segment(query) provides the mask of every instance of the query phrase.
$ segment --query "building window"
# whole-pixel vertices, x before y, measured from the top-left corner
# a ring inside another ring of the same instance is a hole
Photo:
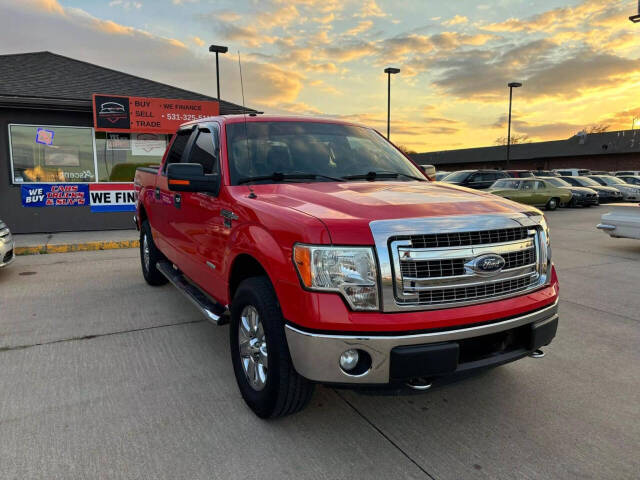
[[[136,168],[160,164],[167,145],[167,136],[162,134],[140,133],[114,133],[96,132],[96,149],[98,176],[99,182],[133,182]]]
[[[93,127],[71,127],[36,125],[20,125],[10,124],[9,129],[11,161],[12,161],[13,183],[44,182],[96,182]]]

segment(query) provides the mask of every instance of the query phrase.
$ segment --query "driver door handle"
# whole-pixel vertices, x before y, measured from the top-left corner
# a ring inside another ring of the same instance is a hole
[[[160,191],[159,187],[156,187],[155,190],[155,197],[156,199],[160,199]]]

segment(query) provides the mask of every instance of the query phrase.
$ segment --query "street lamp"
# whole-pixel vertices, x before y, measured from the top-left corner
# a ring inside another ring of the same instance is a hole
[[[517,88],[522,87],[522,83],[516,82],[507,83],[510,90],[509,99],[508,129],[507,148],[506,164],[506,168],[509,169],[510,155],[510,150],[511,138],[510,134],[511,130],[512,103],[513,88]]]
[[[387,113],[387,138],[389,141],[390,135],[390,79],[392,74],[400,73],[400,69],[391,67],[387,67],[389,68],[385,68],[384,73],[388,74],[388,102],[387,108],[388,106]]]
[[[640,21],[640,0],[639,0],[638,5],[638,14],[630,16],[629,19],[631,22],[635,23],[639,23]]]
[[[219,68],[218,53],[223,53],[221,54],[227,53],[228,49],[226,46],[210,45],[209,52],[215,52],[216,60],[216,70],[217,92],[217,97],[218,103],[220,100],[220,85],[219,72]]]

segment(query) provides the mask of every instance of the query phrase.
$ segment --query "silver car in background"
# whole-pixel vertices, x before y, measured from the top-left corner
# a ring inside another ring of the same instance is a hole
[[[14,241],[11,233],[9,229],[5,223],[0,220],[0,268],[4,267],[11,263],[15,259],[14,248]]]
[[[587,176],[601,185],[615,188],[621,192],[625,201],[640,201],[640,187],[638,186],[627,183],[620,178],[608,175],[589,175]]]

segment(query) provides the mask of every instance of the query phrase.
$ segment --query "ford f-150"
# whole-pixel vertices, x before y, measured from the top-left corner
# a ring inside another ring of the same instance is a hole
[[[450,374],[499,365],[528,356],[542,356],[541,347],[550,343],[557,330],[558,281],[551,259],[549,231],[541,211],[486,193],[427,180],[423,171],[376,131],[353,123],[326,119],[247,115],[211,117],[182,125],[173,138],[159,168],[143,167],[136,171],[137,210],[135,220],[139,229],[142,272],[149,285],[161,285],[170,280],[214,324],[230,323],[231,359],[241,396],[259,417],[275,417],[297,412],[309,402],[315,383],[355,387],[425,389]]]

